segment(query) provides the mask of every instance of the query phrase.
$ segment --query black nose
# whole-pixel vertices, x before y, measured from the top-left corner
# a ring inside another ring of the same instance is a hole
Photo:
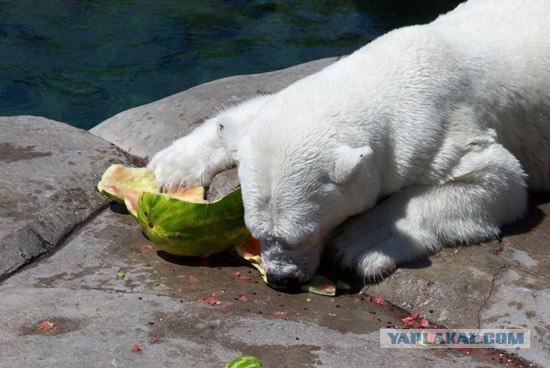
[[[273,273],[267,273],[267,281],[269,285],[277,289],[281,289],[285,290],[292,289],[298,289],[300,285],[300,279],[295,276],[285,275]]]

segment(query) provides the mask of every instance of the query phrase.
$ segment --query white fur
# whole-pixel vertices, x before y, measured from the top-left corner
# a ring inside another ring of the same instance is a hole
[[[254,99],[221,113],[153,158],[150,165],[164,186],[207,185],[215,173],[238,163],[248,226],[254,236],[262,239],[262,254],[269,273],[298,277],[302,282],[310,277],[318,266],[322,250],[328,251],[346,267],[355,269],[366,278],[377,278],[399,264],[436,252],[444,245],[475,242],[498,235],[500,226],[522,217],[526,207],[526,185],[535,190],[550,190],[550,0],[471,0],[429,24],[404,28],[390,32],[345,58],[273,95]],[[347,217],[357,215],[341,225]]]

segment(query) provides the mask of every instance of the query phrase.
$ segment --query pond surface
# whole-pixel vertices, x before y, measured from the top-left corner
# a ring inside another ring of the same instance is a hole
[[[186,1],[164,0],[0,0],[0,115],[40,115],[86,129],[123,110],[159,99],[205,82],[232,75],[265,72],[320,58],[347,54],[395,27],[431,21],[439,14],[455,7],[461,1],[427,0],[420,2],[409,0],[390,0],[368,1],[336,0],[329,1],[315,0],[298,1],[190,0]]]

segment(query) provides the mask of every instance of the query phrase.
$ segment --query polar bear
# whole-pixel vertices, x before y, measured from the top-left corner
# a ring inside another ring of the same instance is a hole
[[[550,0],[472,0],[426,25],[412,26],[392,31],[317,73],[304,78],[275,94],[256,98],[222,112],[153,157],[149,166],[166,187],[208,185],[216,173],[237,164],[244,202],[246,224],[253,236],[261,240],[262,255],[269,283],[279,288],[292,288],[309,279],[315,273],[323,253],[332,256],[343,268],[354,270],[365,279],[376,279],[390,272],[398,265],[436,252],[446,245],[477,242],[499,235],[499,227],[521,217],[526,210],[527,190],[550,190]]]

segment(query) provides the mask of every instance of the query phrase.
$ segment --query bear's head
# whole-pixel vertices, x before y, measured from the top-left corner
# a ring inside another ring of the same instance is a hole
[[[264,132],[259,129],[243,137],[238,149],[239,173],[245,210],[245,222],[254,237],[261,240],[262,257],[268,280],[271,285],[282,288],[293,288],[306,281],[314,275],[319,264],[323,247],[334,228],[348,217],[358,213],[374,203],[379,188],[369,164],[372,160],[373,152],[369,146],[353,147],[320,135],[281,129],[268,129]]]

